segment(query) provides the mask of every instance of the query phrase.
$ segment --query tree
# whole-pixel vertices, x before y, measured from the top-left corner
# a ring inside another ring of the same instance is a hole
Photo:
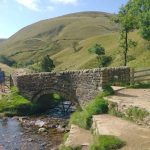
[[[132,15],[136,15],[136,18],[137,16],[139,22],[138,25],[140,32],[141,36],[146,40],[150,41],[150,1],[148,0],[132,0],[132,1],[130,0],[129,2],[130,6],[132,3]]]
[[[97,55],[97,59],[98,61],[99,67],[103,67],[107,66],[110,62],[111,61],[111,57],[110,56],[106,56],[105,53],[105,48],[100,44],[96,44],[94,45],[89,49],[87,50],[91,53],[95,53]]]
[[[134,46],[130,43],[135,43],[135,41],[133,41],[130,39],[128,37],[129,32],[133,31],[136,27],[137,23],[136,25],[136,21],[138,20],[134,19],[136,17],[132,15],[129,10],[130,10],[130,5],[126,5],[126,6],[121,8],[119,12],[119,14],[116,20],[114,21],[118,23],[119,23],[120,27],[120,47],[122,48],[124,56],[124,66],[128,65],[127,64],[127,57],[128,51],[130,47],[132,47]]]
[[[55,66],[52,59],[51,60],[47,54],[44,58],[43,56],[43,59],[41,61],[41,71],[42,71],[45,72],[43,71],[47,72],[51,72],[55,67]]]
[[[150,1],[148,0],[129,0],[129,2],[124,6],[127,10],[128,11],[128,15],[132,16],[133,19],[134,17],[134,23],[136,24],[136,28],[138,28],[142,37],[146,40],[150,41]]]

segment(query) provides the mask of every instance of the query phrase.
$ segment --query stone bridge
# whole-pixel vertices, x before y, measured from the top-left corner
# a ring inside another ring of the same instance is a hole
[[[39,73],[13,76],[13,81],[15,86],[17,86],[22,95],[26,97],[30,100],[36,102],[42,96],[48,94],[57,93],[66,99],[79,104],[82,106],[84,105],[95,97],[98,93],[102,92],[104,87],[109,84],[112,80],[116,79],[120,81],[127,82],[129,82],[130,78],[130,68],[126,67],[120,67],[118,68],[111,68],[91,69],[87,70],[71,71],[48,73]]]

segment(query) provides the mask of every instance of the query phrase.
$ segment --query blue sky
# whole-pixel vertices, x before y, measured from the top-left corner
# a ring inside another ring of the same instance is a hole
[[[128,0],[0,0],[0,38],[7,38],[9,37],[22,28],[33,23],[37,22],[37,21],[55,17],[70,13],[84,11],[100,11],[112,13],[117,13],[122,4],[123,5],[126,4]]]

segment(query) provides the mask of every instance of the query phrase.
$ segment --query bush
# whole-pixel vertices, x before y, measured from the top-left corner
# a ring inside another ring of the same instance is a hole
[[[82,111],[78,111],[72,114],[70,120],[69,124],[75,124],[82,128],[89,129],[91,127],[92,123],[92,117],[93,115],[107,113],[108,111],[108,105],[107,101],[99,97],[97,97],[87,105]]]
[[[114,136],[108,135],[103,135],[95,137],[93,144],[90,146],[90,150],[114,150],[119,149],[125,145],[125,142]]]
[[[113,57],[104,55],[102,56],[101,57],[101,58],[99,62],[99,66],[102,67],[106,67],[111,63],[112,59],[112,58]]]

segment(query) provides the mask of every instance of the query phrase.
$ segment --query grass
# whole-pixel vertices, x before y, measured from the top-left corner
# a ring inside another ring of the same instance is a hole
[[[125,113],[125,117],[130,120],[135,121],[143,121],[144,118],[150,114],[149,112],[144,109],[136,107],[131,107],[127,109]]]
[[[92,116],[98,114],[103,114],[108,113],[108,101],[103,98],[105,96],[111,95],[115,93],[114,92],[113,90],[110,86],[106,86],[104,89],[104,91],[95,97],[95,99],[88,103],[83,109],[79,110],[72,114],[69,122],[70,125],[73,124],[77,125],[82,128],[89,129],[91,128],[92,122]]]
[[[133,88],[137,89],[144,88],[145,89],[146,88],[150,88],[150,83],[136,83],[133,85],[128,86],[128,88]]]
[[[8,75],[12,74],[13,73],[15,69],[12,68],[7,65],[0,63],[0,68],[5,71],[5,74]]]
[[[1,114],[6,116],[25,115],[30,115],[36,112],[37,106],[37,105],[32,103],[32,102],[20,95],[16,88],[14,86],[11,90],[11,94],[7,96],[3,96],[1,100],[0,101],[0,112]]]
[[[81,150],[83,148],[81,146],[73,147],[75,148],[71,147],[67,147],[63,145],[63,146],[60,147],[59,150]]]
[[[135,122],[139,121],[143,121],[144,118],[150,114],[146,109],[133,106],[132,106],[125,110],[125,112],[121,112],[117,110],[117,107],[115,103],[112,103],[110,107],[110,103],[109,106],[109,114],[114,115],[114,116],[123,118],[127,120],[129,120]]]
[[[92,117],[93,115],[107,113],[108,109],[108,105],[107,101],[102,98],[98,96],[86,106],[85,107],[82,111],[76,111],[76,112],[72,114],[70,119],[69,124],[75,124],[82,128],[89,129],[91,128],[92,122]]]
[[[101,136],[96,136],[94,139],[94,141],[92,145],[90,146],[90,150],[115,150],[119,149],[125,145],[125,142],[114,136],[108,135],[99,135]]]

